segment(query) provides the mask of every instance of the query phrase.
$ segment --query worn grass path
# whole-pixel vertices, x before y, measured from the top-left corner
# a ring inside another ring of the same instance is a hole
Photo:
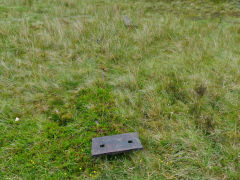
[[[240,179],[240,13],[239,4],[234,1],[197,1],[117,0],[40,0],[0,0],[0,179],[161,179]],[[90,154],[91,146],[91,138],[100,136],[137,131],[145,150],[115,156],[93,159]],[[123,15],[129,18],[132,22],[124,22]]]

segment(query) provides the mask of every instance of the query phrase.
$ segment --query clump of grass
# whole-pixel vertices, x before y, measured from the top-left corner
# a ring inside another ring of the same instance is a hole
[[[123,133],[126,128],[123,125],[124,119],[120,116],[115,104],[115,99],[110,86],[100,87],[97,85],[92,87],[84,88],[77,92],[70,99],[73,101],[58,97],[49,100],[48,114],[49,118],[48,122],[44,122],[40,132],[36,134],[41,136],[41,140],[34,144],[30,143],[30,151],[25,149],[28,141],[33,142],[37,137],[31,141],[31,137],[27,140],[25,145],[20,145],[14,148],[12,159],[9,163],[22,159],[22,167],[26,167],[24,172],[30,171],[33,173],[40,169],[45,168],[51,165],[57,165],[55,174],[58,176],[65,175],[72,177],[81,174],[90,174],[96,170],[100,164],[91,158],[91,139],[95,137],[120,133]],[[24,156],[31,157],[31,161],[23,160]],[[45,156],[41,157],[40,152],[45,152]],[[30,176],[35,177],[32,173]],[[13,172],[17,172],[16,168]]]

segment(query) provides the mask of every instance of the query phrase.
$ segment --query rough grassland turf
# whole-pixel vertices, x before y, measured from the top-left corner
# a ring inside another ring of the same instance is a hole
[[[164,0],[0,0],[0,179],[145,179],[240,179],[240,5],[237,1],[183,0],[168,1]],[[145,150],[95,159],[91,157],[91,138],[107,135],[137,131]],[[125,24],[123,14],[130,19],[131,23]]]

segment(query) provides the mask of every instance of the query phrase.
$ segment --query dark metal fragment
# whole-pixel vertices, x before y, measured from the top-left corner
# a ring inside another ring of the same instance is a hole
[[[133,150],[139,150],[143,148],[137,133],[127,133],[125,134],[115,135],[111,136],[107,136],[103,137],[95,138],[92,139],[92,156],[98,156],[102,155],[115,154]]]

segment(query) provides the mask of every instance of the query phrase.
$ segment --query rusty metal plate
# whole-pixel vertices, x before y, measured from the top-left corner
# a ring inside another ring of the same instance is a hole
[[[115,154],[133,150],[139,150],[143,148],[137,133],[125,133],[127,134],[122,134],[110,136],[101,137],[92,139],[92,156],[98,156],[102,155]]]

